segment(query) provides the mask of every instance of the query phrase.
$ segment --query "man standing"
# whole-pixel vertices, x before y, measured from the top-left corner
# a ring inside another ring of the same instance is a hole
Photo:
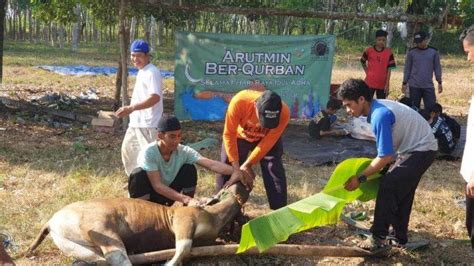
[[[231,164],[236,174],[231,178],[225,175],[217,176],[217,190],[221,189],[225,185],[230,185],[240,180],[250,190],[254,182],[252,166],[260,162],[263,179],[269,203],[271,209],[277,209],[287,205],[287,188],[285,172],[282,161],[283,148],[281,136],[289,121],[290,117],[289,107],[281,99],[279,95],[269,90],[264,91],[242,90],[234,96],[229,104],[226,114],[223,138],[223,148],[221,152],[221,161]]]
[[[131,198],[139,198],[169,206],[178,201],[186,205],[196,206],[200,203],[193,198],[196,189],[197,179],[197,171],[194,165],[196,163],[215,172],[220,174],[231,175],[233,171],[232,167],[224,163],[206,158],[190,147],[180,144],[181,140],[181,126],[179,120],[172,115],[164,114],[159,122],[158,127],[157,139],[145,147],[140,154],[138,159],[139,167],[132,171],[130,176],[128,185],[129,193]]]
[[[391,70],[396,67],[394,56],[390,48],[385,47],[388,33],[383,30],[377,30],[375,34],[375,44],[372,46],[365,49],[361,59],[361,63],[366,75],[365,81],[371,90],[372,98],[375,93],[378,99],[385,99],[389,94]]]
[[[436,103],[436,95],[434,90],[433,77],[433,72],[438,83],[438,93],[442,93],[443,89],[442,84],[442,75],[440,59],[437,49],[434,48],[428,45],[428,36],[425,32],[421,31],[414,34],[414,42],[416,43],[416,47],[410,49],[406,56],[403,81],[402,92],[406,94],[409,93],[409,96],[414,106],[419,109],[421,101],[423,97],[424,109],[431,110],[432,106]]]
[[[381,179],[379,190],[377,195],[373,225],[370,230],[373,234],[358,246],[371,250],[384,245],[390,225],[394,228],[397,245],[405,245],[408,240],[407,234],[410,215],[415,192],[422,175],[429,167],[435,159],[437,148],[437,142],[429,125],[422,116],[408,106],[389,100],[372,100],[369,89],[363,80],[349,79],[342,84],[339,90],[339,96],[350,115],[357,117],[362,115],[367,116],[367,121],[370,123],[376,139],[377,156],[366,169],[362,171],[360,175],[351,177],[346,183],[345,188],[350,191],[357,189],[361,183],[366,181],[368,176],[378,172],[395,159],[394,163]]]
[[[139,70],[136,79],[130,105],[124,106],[117,110],[115,114],[120,118],[130,115],[129,125],[124,138],[121,149],[122,159],[127,177],[137,166],[137,157],[139,152],[149,143],[153,141],[157,133],[156,127],[163,112],[162,89],[162,81],[160,72],[157,67],[152,64],[150,52],[147,42],[139,39],[134,41],[131,46],[131,60],[135,67]]]
[[[474,167],[473,163],[474,159],[474,95],[471,99],[471,104],[468,117],[466,137],[466,141],[464,149],[464,153],[462,158],[461,173],[467,183],[466,188],[466,226],[471,242],[472,247],[474,250]],[[460,39],[462,41],[464,50],[467,55],[467,59],[472,63],[474,63],[474,25],[472,25],[461,34]]]

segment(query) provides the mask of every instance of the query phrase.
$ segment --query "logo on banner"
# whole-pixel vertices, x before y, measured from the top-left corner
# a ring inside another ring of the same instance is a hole
[[[315,55],[316,56],[315,59],[325,61],[323,60],[328,60],[328,56],[329,52],[328,43],[326,42],[327,41],[322,39],[320,40],[315,40],[312,46],[311,50],[311,54]]]

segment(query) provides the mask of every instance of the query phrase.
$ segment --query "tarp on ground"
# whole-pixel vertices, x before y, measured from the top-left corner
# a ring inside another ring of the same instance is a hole
[[[342,162],[344,160],[350,158],[365,157],[374,158],[377,154],[375,142],[367,140],[360,140],[348,136],[342,137],[324,137],[317,140],[310,137],[307,128],[307,124],[290,124],[286,129],[283,135],[284,152],[293,158],[312,165],[319,165]]]
[[[88,75],[86,76],[97,75],[115,75],[119,69],[117,67],[101,66],[92,66],[78,65],[56,66],[46,65],[37,66],[37,67],[46,70],[62,75],[68,75],[81,76]],[[174,73],[169,71],[161,70],[160,71],[163,78],[174,78]],[[138,69],[129,67],[128,70],[130,76],[136,76],[138,72]]]
[[[235,93],[243,89],[270,90],[277,92],[288,105],[293,118],[312,117],[324,106],[328,100],[335,44],[335,37],[331,35],[271,36],[267,35],[240,35],[180,32],[176,34],[175,79],[175,113],[181,119],[204,120],[222,120],[230,100]]]

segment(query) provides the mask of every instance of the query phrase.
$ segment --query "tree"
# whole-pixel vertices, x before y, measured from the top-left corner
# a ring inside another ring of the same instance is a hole
[[[3,51],[4,33],[5,13],[6,4],[6,0],[0,0],[0,86],[2,86],[3,72]]]

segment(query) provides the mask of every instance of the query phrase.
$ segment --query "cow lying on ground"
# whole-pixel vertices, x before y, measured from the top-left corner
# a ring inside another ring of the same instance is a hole
[[[174,256],[167,264],[173,265],[178,264],[190,251],[192,246],[208,245],[214,242],[220,230],[240,212],[242,204],[247,201],[249,193],[240,182],[218,193],[219,202],[211,206],[199,207],[169,207],[138,199],[119,198],[115,199],[97,199],[73,203],[56,212],[53,216],[42,228],[39,234],[25,254],[29,254],[43,241],[49,232],[56,246],[66,255],[90,262],[103,260],[112,265],[132,265],[126,253],[133,254],[168,249],[175,247],[176,252]]]

